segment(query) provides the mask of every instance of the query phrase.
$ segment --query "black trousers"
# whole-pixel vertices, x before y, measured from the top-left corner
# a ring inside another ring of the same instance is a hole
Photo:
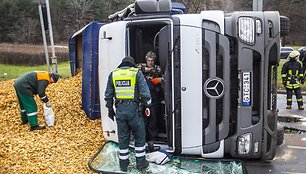
[[[303,106],[303,97],[301,92],[301,88],[292,89],[286,88],[287,94],[287,105],[292,105],[292,100],[293,90],[294,92],[295,93],[298,105],[299,106]]]
[[[160,106],[158,104],[154,104],[150,107],[150,111],[151,113],[149,117],[145,116],[147,118],[145,118],[146,136],[146,141],[152,141],[156,140],[158,133],[158,124],[160,109],[159,111]]]

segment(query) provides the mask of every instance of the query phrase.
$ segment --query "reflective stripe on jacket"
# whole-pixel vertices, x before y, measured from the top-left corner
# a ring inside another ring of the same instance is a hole
[[[118,68],[113,71],[112,72],[112,79],[115,90],[116,95],[116,99],[134,99],[135,90],[136,82],[136,76],[138,72],[138,69],[136,68],[132,68],[124,69]]]
[[[301,80],[303,77],[303,72],[301,63],[298,61],[290,60],[283,65],[281,74],[283,81],[284,85],[285,83],[286,88],[293,89],[299,88],[301,85]]]

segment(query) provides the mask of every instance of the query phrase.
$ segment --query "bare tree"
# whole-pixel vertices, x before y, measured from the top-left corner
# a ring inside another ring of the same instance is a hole
[[[91,0],[72,0],[70,3],[70,7],[72,14],[73,15],[69,15],[74,17],[75,25],[76,28],[80,28],[87,24],[88,20],[87,19],[91,17],[91,11],[92,13],[91,7],[92,9],[92,4],[93,4]]]
[[[282,44],[285,45],[306,45],[306,38],[304,37],[303,37],[305,32],[306,34],[306,29],[305,27],[306,23],[305,19],[306,15],[305,11],[306,7],[306,0],[290,0],[292,1],[284,0],[272,0],[271,2],[266,4],[266,10],[275,10],[279,11],[280,14],[286,16],[290,19],[290,32],[288,36],[283,40]]]
[[[212,0],[180,0],[178,1],[182,3],[188,8],[188,12],[191,13],[198,13],[204,10],[206,10],[210,9],[210,8],[212,4]]]
[[[37,32],[36,28],[37,24],[37,21],[36,21],[31,18],[23,18],[14,24],[13,29],[10,33],[9,36],[14,42],[21,43],[25,43],[30,44],[34,42],[35,40],[35,36]]]

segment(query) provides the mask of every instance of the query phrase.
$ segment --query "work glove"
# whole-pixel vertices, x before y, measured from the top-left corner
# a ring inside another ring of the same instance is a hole
[[[150,81],[155,85],[157,85],[159,83],[163,82],[164,78],[162,77],[157,77],[159,78],[154,78]]]
[[[45,103],[46,107],[51,108],[52,106],[51,102],[49,101]]]
[[[155,85],[156,85],[161,82],[161,79],[159,78],[154,78],[150,81]]]
[[[108,116],[110,119],[114,121],[115,112],[113,108],[109,109],[108,110]]]

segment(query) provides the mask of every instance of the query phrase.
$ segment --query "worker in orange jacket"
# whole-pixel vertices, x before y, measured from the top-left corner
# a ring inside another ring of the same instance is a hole
[[[46,89],[49,84],[56,83],[58,80],[60,76],[58,74],[46,72],[47,71],[35,71],[33,72],[29,72],[25,74],[18,78],[17,79],[13,86],[15,88],[19,103],[20,107],[20,112],[21,116],[22,124],[27,124],[29,121],[30,127],[30,131],[45,129],[45,126],[42,126],[38,125],[37,114],[37,107],[36,103],[34,99],[34,95],[38,94],[40,98],[46,105],[46,107],[51,107],[51,103],[48,98],[45,92]]]

